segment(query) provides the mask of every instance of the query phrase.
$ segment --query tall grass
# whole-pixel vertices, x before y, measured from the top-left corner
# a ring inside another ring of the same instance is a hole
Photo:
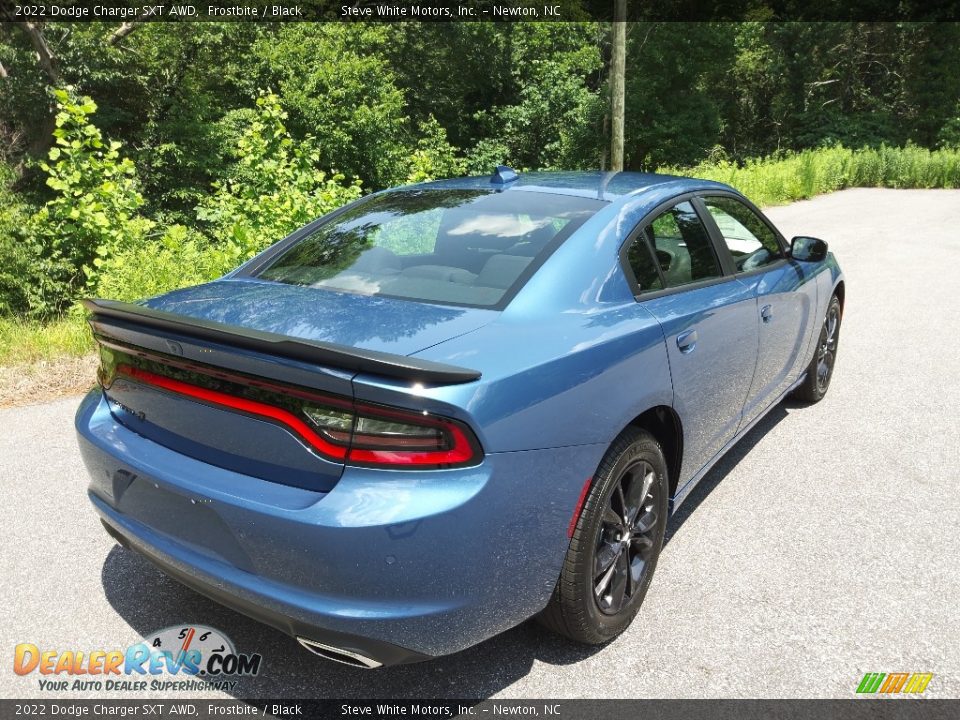
[[[70,314],[59,320],[43,323],[33,320],[25,320],[14,318],[0,318],[0,366],[7,366],[28,364],[41,360],[50,360],[66,356],[81,356],[91,352],[93,346],[91,332],[85,320],[77,315]]]
[[[929,150],[910,145],[901,148],[885,146],[853,150],[840,146],[784,154],[748,161],[742,165],[729,162],[703,163],[691,168],[664,167],[658,171],[724,182],[738,189],[759,206],[782,204],[850,187],[922,188],[960,188],[960,149]]]

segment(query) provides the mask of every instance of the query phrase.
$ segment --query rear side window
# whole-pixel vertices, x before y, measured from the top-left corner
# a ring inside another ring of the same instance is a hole
[[[708,233],[691,203],[687,201],[678,204],[659,215],[645,227],[628,251],[628,258],[641,290],[660,289],[661,277],[654,279],[653,275],[657,270],[668,288],[722,276],[721,270]],[[646,278],[646,286],[641,278]]]
[[[732,256],[738,272],[745,272],[763,267],[777,260],[783,256],[782,250],[774,232],[760,217],[747,206],[732,197],[704,197],[703,201],[718,227],[726,245]]]
[[[553,249],[605,203],[597,200],[534,192],[499,192],[488,190],[419,189],[394,191],[363,202],[318,227],[255,274],[266,280],[372,295],[491,308],[515,292]]]
[[[663,289],[662,279],[656,265],[655,259],[649,244],[643,235],[631,244],[628,250],[627,259],[635,278],[640,291],[641,292]]]

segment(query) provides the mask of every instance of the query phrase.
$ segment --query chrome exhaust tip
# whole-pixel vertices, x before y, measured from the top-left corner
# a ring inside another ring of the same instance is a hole
[[[381,667],[382,663],[354,651],[333,647],[316,641],[301,637],[296,637],[299,643],[313,654],[329,660],[362,669],[374,669]]]

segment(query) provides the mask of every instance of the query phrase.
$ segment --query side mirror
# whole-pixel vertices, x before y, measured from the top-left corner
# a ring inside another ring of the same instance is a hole
[[[790,254],[793,259],[806,262],[821,262],[826,259],[828,251],[828,246],[826,242],[817,238],[802,236],[798,236],[791,240]]]

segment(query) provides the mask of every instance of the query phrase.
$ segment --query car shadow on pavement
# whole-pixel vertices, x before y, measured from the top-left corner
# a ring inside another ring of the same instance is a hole
[[[464,698],[486,699],[528,674],[535,660],[556,666],[580,662],[603,650],[603,646],[589,647],[567,641],[529,621],[465,651],[421,664],[392,667],[369,672],[317,658],[300,646],[294,639],[216,603],[169,578],[139,554],[115,545],[104,560],[101,578],[106,597],[118,614],[141,636],[172,625],[201,624],[216,627],[232,639],[239,652],[262,654],[265,667],[258,677],[241,679],[230,694],[238,698]],[[790,405],[779,405],[751,430],[698,484],[668,525],[666,543],[715,488],[771,428],[787,416]]]
[[[803,403],[798,403],[792,400],[785,400],[772,409],[714,465],[697,484],[674,515],[670,517],[664,540],[664,548],[686,521],[709,495],[727,476],[776,425],[788,416],[790,410],[804,407]]]
[[[603,648],[582,646],[562,640],[530,620],[468,650],[424,663],[365,671],[318,658],[300,646],[294,639],[218,604],[167,577],[140,554],[115,545],[106,556],[100,576],[107,600],[122,618],[142,637],[171,625],[202,624],[221,630],[232,639],[239,652],[263,655],[263,671],[255,678],[241,678],[231,695],[242,698],[358,698],[436,698],[486,699],[528,674],[535,660],[558,665],[577,663]]]

